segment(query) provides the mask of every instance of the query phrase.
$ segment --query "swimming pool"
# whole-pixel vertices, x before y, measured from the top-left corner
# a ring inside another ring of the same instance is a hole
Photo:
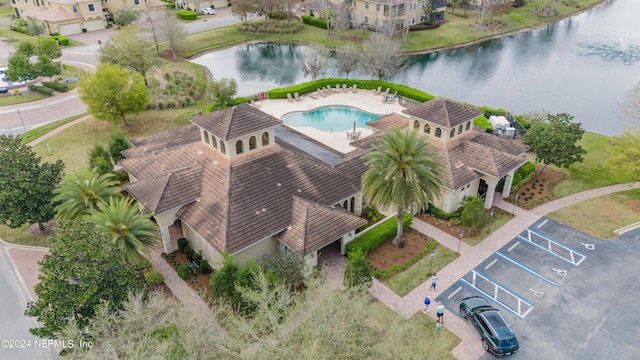
[[[299,112],[292,112],[284,115],[282,119],[286,125],[293,126],[301,126],[312,127],[319,130],[328,132],[341,131],[352,130],[355,122],[357,128],[369,128],[365,123],[379,118],[384,115],[372,114],[353,107],[345,106],[323,106],[310,111]]]

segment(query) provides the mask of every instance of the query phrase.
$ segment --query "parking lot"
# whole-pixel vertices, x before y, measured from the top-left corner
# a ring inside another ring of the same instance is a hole
[[[640,327],[636,326],[640,318],[640,282],[638,274],[640,270],[640,229],[629,232],[615,239],[605,240],[594,237],[546,218],[542,218],[536,222],[439,295],[435,300],[443,302],[451,315],[459,316],[459,303],[466,296],[481,295],[499,309],[518,337],[521,350],[513,357],[520,359],[640,359]],[[493,355],[487,353],[481,359],[492,359]]]

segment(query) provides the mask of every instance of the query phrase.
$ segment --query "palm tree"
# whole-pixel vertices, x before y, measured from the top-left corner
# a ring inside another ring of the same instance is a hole
[[[395,206],[397,208],[398,226],[397,235],[393,242],[396,247],[404,247],[404,241],[402,219],[405,210],[411,208],[416,209],[425,205],[435,197],[439,197],[439,193],[442,183],[440,176],[442,165],[436,161],[437,153],[429,151],[429,144],[421,138],[416,130],[410,131],[405,131],[395,128],[384,135],[376,145],[376,149],[372,152],[364,155],[368,168],[362,179],[363,196],[368,203],[383,207]]]
[[[119,190],[118,182],[113,179],[113,174],[107,174],[99,175],[92,171],[87,171],[83,172],[74,172],[70,178],[65,179],[59,187],[54,190],[55,194],[54,201],[62,203],[56,207],[57,217],[60,219],[75,219],[82,215],[86,214],[89,210],[97,208],[97,204],[117,195]]]
[[[151,220],[149,215],[141,215],[130,197],[113,197],[107,202],[99,202],[96,210],[91,211],[89,220],[95,224],[97,228],[107,233],[116,248],[121,249],[127,262],[134,263],[140,263],[144,258],[148,257],[148,250],[158,241],[156,224]]]

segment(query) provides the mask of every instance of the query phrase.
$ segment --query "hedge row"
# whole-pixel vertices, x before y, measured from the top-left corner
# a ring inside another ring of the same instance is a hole
[[[385,279],[395,275],[405,270],[410,267],[416,263],[429,253],[436,247],[437,243],[436,241],[430,238],[427,243],[424,249],[409,260],[403,264],[399,265],[394,265],[389,268],[384,270],[380,270],[376,269],[374,276],[379,279]]]
[[[16,32],[25,33],[26,33],[26,27],[17,25],[19,26],[12,26],[11,29],[12,30]]]
[[[29,88],[29,89],[40,93],[46,95],[52,95],[54,91],[53,89],[47,87],[31,85]]]
[[[477,126],[484,128],[486,132],[491,133],[493,132],[493,129],[491,125],[485,116],[481,115],[474,119],[474,125]]]
[[[55,36],[51,36],[60,44],[58,45],[67,46],[69,45],[69,40],[66,36],[62,36],[59,35]]]
[[[182,19],[185,20],[196,20],[197,16],[197,13],[192,11],[186,10],[180,10],[177,12],[177,16]]]
[[[365,255],[376,248],[385,241],[391,237],[397,235],[397,217],[394,216],[364,233],[346,245],[347,258],[349,258],[353,255],[358,253]],[[403,217],[403,230],[408,229],[412,223],[412,217],[409,213],[405,213]]]
[[[403,85],[379,80],[364,80],[337,78],[325,78],[285,88],[279,88],[270,90],[266,93],[269,99],[279,99],[286,98],[288,93],[294,93],[305,94],[315,91],[319,88],[327,86],[334,87],[339,84],[341,88],[344,83],[350,88],[355,84],[360,91],[360,89],[371,90],[380,87],[383,91],[390,87],[390,94],[397,93],[397,95],[420,102],[425,102],[436,97],[429,94]]]
[[[316,18],[312,16],[302,16],[302,19],[303,23],[323,29],[327,30],[327,25],[326,21],[320,18]]]
[[[68,83],[52,82],[42,82],[42,85],[46,87],[50,88],[59,92],[65,92],[69,90]]]
[[[428,213],[439,219],[445,220],[449,220],[461,217],[461,213],[463,209],[463,207],[461,207],[457,210],[455,212],[447,213],[434,206],[430,203],[429,206],[427,210],[427,214]]]

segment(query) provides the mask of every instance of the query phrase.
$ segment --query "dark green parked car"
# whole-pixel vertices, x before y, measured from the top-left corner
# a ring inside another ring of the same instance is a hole
[[[479,296],[472,296],[463,299],[460,305],[460,315],[470,323],[479,333],[481,337],[483,348],[496,356],[507,356],[516,353],[519,349],[519,344],[516,337],[500,313],[499,310],[491,306],[487,300]]]

